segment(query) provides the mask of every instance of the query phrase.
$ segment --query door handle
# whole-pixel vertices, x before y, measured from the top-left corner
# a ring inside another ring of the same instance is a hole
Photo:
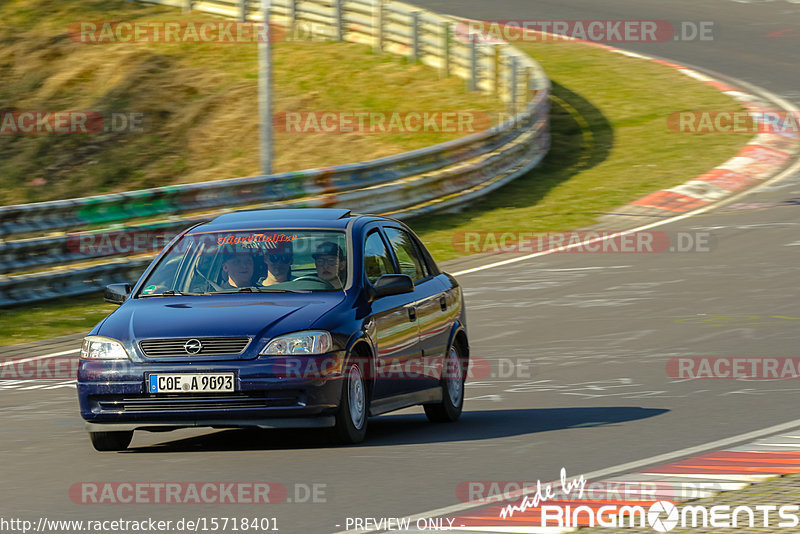
[[[416,321],[416,311],[414,307],[410,307],[409,309],[408,307],[408,312],[409,320],[412,322]]]
[[[447,309],[447,300],[445,296],[443,294],[439,299],[440,306],[442,311],[446,311]]]

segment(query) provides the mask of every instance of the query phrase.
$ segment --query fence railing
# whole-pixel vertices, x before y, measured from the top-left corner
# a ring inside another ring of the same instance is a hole
[[[351,41],[372,45],[376,51],[399,54],[439,69],[442,75],[463,77],[469,88],[494,94],[506,104],[510,118],[497,126],[456,140],[389,157],[335,167],[163,187],[66,200],[0,207],[0,306],[90,292],[108,282],[132,280],[168,236],[219,213],[240,207],[267,207],[338,206],[402,218],[451,207],[482,195],[525,173],[539,163],[549,148],[548,107],[550,83],[540,66],[527,55],[505,43],[483,43],[463,33],[458,19],[430,13],[406,4],[384,0],[272,0],[271,22],[285,26],[288,37]],[[151,2],[243,20],[259,21],[258,0],[146,0]]]

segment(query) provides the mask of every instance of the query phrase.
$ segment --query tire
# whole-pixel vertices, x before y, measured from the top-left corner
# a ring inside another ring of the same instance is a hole
[[[340,443],[347,444],[354,444],[363,441],[366,435],[368,419],[368,407],[369,403],[367,385],[364,379],[364,365],[362,360],[355,359],[349,361],[346,367],[340,403],[340,409],[336,416],[335,423],[333,430],[335,440]]]
[[[121,451],[126,449],[130,443],[133,437],[134,431],[112,431],[108,432],[89,432],[90,439],[94,447],[97,451]]]
[[[453,344],[450,348],[443,369],[443,375],[441,380],[442,392],[442,403],[423,405],[425,413],[429,421],[437,423],[454,422],[458,420],[462,412],[464,397],[464,386],[466,375],[461,355],[461,351],[457,344]]]

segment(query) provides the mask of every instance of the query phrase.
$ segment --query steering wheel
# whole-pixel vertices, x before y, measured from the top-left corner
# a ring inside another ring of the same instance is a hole
[[[325,289],[334,289],[334,285],[327,281],[316,275],[311,274],[307,274],[299,277],[291,281],[293,282],[306,281],[311,281],[321,283],[325,285]]]
[[[204,280],[207,284],[209,286],[215,290],[215,291],[219,291],[223,290],[222,286],[212,281],[201,272],[197,264],[195,264],[194,269],[195,274]]]

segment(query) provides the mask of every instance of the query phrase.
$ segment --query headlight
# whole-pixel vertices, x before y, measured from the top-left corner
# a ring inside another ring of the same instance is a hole
[[[100,336],[89,336],[84,339],[79,358],[86,359],[116,360],[129,359],[128,355],[122,344],[113,339]]]
[[[286,355],[306,355],[323,354],[329,352],[333,346],[332,340],[329,332],[325,331],[302,331],[273,338],[261,352],[261,355],[279,356]]]

